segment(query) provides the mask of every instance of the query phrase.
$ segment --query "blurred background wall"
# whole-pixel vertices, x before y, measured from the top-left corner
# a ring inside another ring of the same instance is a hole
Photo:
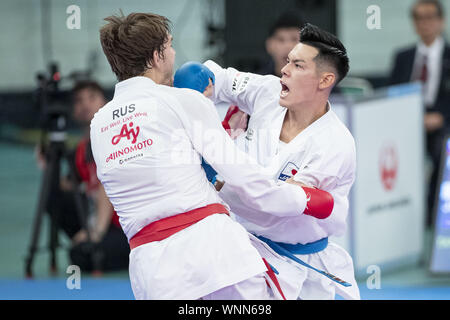
[[[67,0],[8,0],[0,2],[0,27],[2,31],[0,35],[1,49],[0,72],[0,91],[21,91],[33,89],[36,85],[35,76],[37,72],[45,70],[50,62],[56,61],[59,65],[62,75],[67,75],[74,71],[91,70],[97,80],[104,85],[112,85],[115,79],[100,46],[99,37],[99,29],[104,23],[103,18],[118,13],[121,8],[125,15],[132,12],[153,12],[166,16],[172,21],[174,29],[174,46],[177,51],[177,64],[192,58],[201,60],[210,55],[214,55],[212,47],[207,44],[207,23],[212,21],[219,26],[223,24],[224,0],[184,0],[148,1],[142,0],[123,1],[115,0],[83,0],[79,1]],[[66,9],[74,4],[80,8],[81,18],[80,29],[67,29],[66,22],[70,14],[66,13]]]
[[[389,73],[393,63],[393,53],[397,50],[403,47],[414,44],[417,40],[410,15],[410,10],[415,0],[402,0],[398,1],[380,0],[375,1],[367,0],[354,1],[352,0],[339,0],[337,3],[337,33],[343,43],[345,44],[348,51],[351,63],[350,75],[370,78],[385,78]],[[366,13],[367,8],[372,5],[377,5],[380,9],[381,29],[375,29],[371,30],[366,26],[367,19],[371,15]],[[445,12],[446,17],[450,17],[450,6],[448,2],[442,1],[446,11]],[[446,32],[447,40],[450,33],[450,24],[446,24]]]
[[[251,70],[261,65],[266,57],[263,44],[270,25],[284,11],[298,12],[304,19],[338,35],[347,47],[351,61],[350,75],[381,79],[387,75],[390,69],[394,50],[414,42],[416,38],[409,13],[413,0],[390,1],[386,0],[315,0],[259,0],[168,0],[164,1],[150,0],[121,1],[117,0],[5,0],[0,2],[0,41],[1,45],[0,74],[0,92],[21,92],[34,89],[36,85],[35,74],[46,69],[51,60],[58,62],[62,75],[67,75],[75,71],[91,70],[97,80],[107,87],[113,85],[115,79],[103,54],[98,38],[98,30],[104,23],[103,18],[118,13],[121,8],[125,14],[140,11],[156,12],[168,17],[173,23],[175,46],[177,53],[176,67],[188,60],[201,60],[215,58],[235,66]],[[70,15],[65,10],[74,3],[81,9],[81,28],[71,30],[66,27],[66,21]],[[375,4],[380,7],[381,29],[369,30],[366,25],[369,15],[366,11],[368,7]],[[450,5],[446,5],[446,15],[450,17]],[[446,34],[450,34],[450,24],[446,24]]]

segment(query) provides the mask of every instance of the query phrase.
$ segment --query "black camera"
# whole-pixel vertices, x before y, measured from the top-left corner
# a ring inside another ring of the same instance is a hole
[[[62,77],[58,69],[57,63],[50,64],[48,72],[44,73],[38,73],[37,78],[38,86],[35,97],[36,105],[40,114],[39,124],[44,133],[48,133],[48,139],[51,141],[65,141],[65,132],[66,132],[69,114],[69,104],[65,100],[63,92],[60,91],[59,85]]]

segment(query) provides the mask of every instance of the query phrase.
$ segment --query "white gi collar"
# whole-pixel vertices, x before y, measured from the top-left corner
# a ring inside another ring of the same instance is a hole
[[[304,138],[309,136],[311,131],[313,132],[315,131],[326,130],[326,127],[332,118],[334,113],[331,109],[331,105],[329,101],[327,101],[327,109],[326,113],[307,127],[293,138],[290,142],[285,144],[281,149],[280,146],[281,139],[280,141],[279,137],[281,133],[282,124],[284,120],[285,112],[284,112],[280,123],[279,124],[279,129],[276,141],[273,143],[277,143],[274,145],[277,155],[281,152],[290,152],[293,148],[295,149],[299,143],[303,143]]]
[[[289,144],[294,141],[301,136],[302,136],[306,135],[309,131],[313,130],[317,130],[327,125],[328,120],[331,116],[331,105],[329,101],[327,101],[327,109],[326,113],[312,123],[302,131],[294,138],[289,142]],[[281,126],[280,128],[280,134],[281,132]],[[284,116],[283,119],[284,121]]]
[[[155,86],[156,84],[153,80],[147,77],[140,76],[136,76],[125,80],[118,83],[115,86],[114,98],[115,98],[125,92],[129,92],[129,90],[135,90],[141,88],[147,88],[150,86]]]
[[[323,115],[318,119],[308,126],[304,131],[309,129],[307,128],[320,128],[327,125],[328,120],[331,116],[331,105],[329,101],[327,101],[327,109],[324,115]]]

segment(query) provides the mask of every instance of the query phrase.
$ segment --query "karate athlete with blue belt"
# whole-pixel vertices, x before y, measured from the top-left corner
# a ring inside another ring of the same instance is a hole
[[[211,60],[203,64],[215,74],[215,82],[213,98],[214,103],[225,102],[238,105],[240,109],[251,116],[246,134],[237,139],[237,144],[262,165],[272,167],[273,178],[278,181],[294,181],[300,185],[312,187],[329,192],[333,199],[332,213],[323,210],[323,215],[301,215],[294,217],[280,215],[277,211],[268,215],[240,198],[226,182],[219,194],[230,206],[238,221],[261,241],[253,241],[261,255],[280,272],[279,276],[281,285],[287,298],[312,299],[334,299],[336,293],[347,299],[360,299],[359,291],[354,276],[353,262],[349,254],[341,247],[328,241],[328,236],[342,236],[346,229],[346,220],[349,206],[348,195],[355,178],[356,162],[355,142],[350,132],[334,113],[328,100],[332,88],[345,77],[349,69],[349,64],[346,49],[336,37],[308,23],[300,32],[300,43],[290,52],[286,66],[282,70],[282,78],[240,72],[232,68],[224,69]],[[296,270],[286,268],[284,261],[296,266]]]
[[[196,91],[172,87],[175,52],[167,18],[152,13],[133,13],[127,16],[113,16],[106,18],[107,24],[100,29],[100,38],[103,50],[119,81],[116,85],[113,99],[95,114],[90,127],[93,156],[97,167],[97,175],[118,215],[121,226],[129,241],[131,250],[129,272],[132,289],[136,299],[272,299],[273,295],[266,284],[266,271],[272,270],[252,245],[247,231],[229,217],[229,208],[208,180],[200,165],[200,158],[204,157],[240,197],[242,201],[267,212],[278,211],[284,215],[302,215],[307,202],[305,189],[291,183],[276,184],[256,161],[238,149],[223,128],[213,103]],[[270,276],[269,280],[276,284],[276,279]],[[283,203],[276,203],[279,198]]]
[[[210,98],[214,89],[215,76],[207,67],[196,62],[187,62],[176,71],[174,78],[174,86],[181,88],[189,88],[200,92]],[[339,282],[342,286],[350,286],[350,284],[334,276],[305,263],[297,258],[292,252],[307,254],[317,252],[322,250],[328,245],[328,239],[325,238],[320,241],[303,246],[298,245],[294,246],[286,244],[278,244],[267,239],[260,237],[267,243],[271,243],[269,248],[275,248],[278,253],[295,261],[300,264],[320,273],[324,276]],[[333,199],[329,193],[322,192],[320,197],[316,196],[308,203],[308,207],[305,211],[305,213],[320,219],[326,218],[331,212],[333,208]],[[278,277],[282,279],[300,278],[294,275],[299,272],[290,266],[285,265],[280,267],[282,274],[277,271]],[[232,130],[237,124],[235,120],[239,121],[239,116],[233,119],[230,115],[234,113],[228,112],[222,124],[226,128],[230,129],[230,123],[234,121],[231,125]],[[285,289],[284,294],[291,299],[296,299],[298,295],[297,289],[284,285]],[[213,177],[212,182],[216,180],[216,173],[209,165],[202,163],[205,171],[210,178]],[[260,247],[260,251],[267,251],[267,246],[261,248],[261,241],[253,238],[255,246]],[[270,250],[269,258],[274,253],[277,257],[281,257],[271,249]],[[307,210],[311,208],[315,208],[315,210]],[[230,133],[233,131],[226,130]]]

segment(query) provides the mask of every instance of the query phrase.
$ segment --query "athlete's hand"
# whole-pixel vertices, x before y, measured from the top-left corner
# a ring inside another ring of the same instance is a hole
[[[223,181],[216,180],[216,183],[215,181],[214,186],[216,190],[217,191],[219,192],[222,188],[224,186],[225,182]]]
[[[241,129],[244,131],[245,131],[247,127],[247,123],[248,115],[242,111],[240,110],[239,110],[231,116],[228,122],[231,129],[238,130],[236,129]]]
[[[247,127],[248,119],[248,115],[244,112],[240,110],[237,106],[230,106],[224,119],[222,123],[224,128],[229,134],[232,139],[234,139],[242,133],[246,131]]]

